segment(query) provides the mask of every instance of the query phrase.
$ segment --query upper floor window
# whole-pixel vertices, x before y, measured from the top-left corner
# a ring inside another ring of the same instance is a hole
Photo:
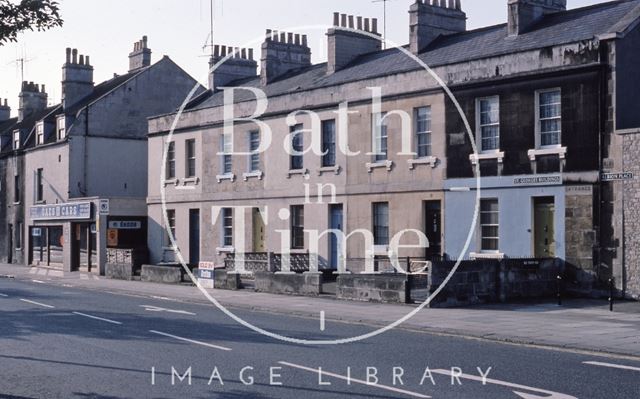
[[[20,203],[21,199],[21,180],[20,175],[15,175],[14,178],[14,203]]]
[[[260,153],[258,152],[260,144],[260,131],[251,131],[249,134],[249,147],[250,153],[249,168],[249,172],[258,172],[261,170],[260,159]]]
[[[301,124],[290,127],[291,139],[291,143],[292,153],[290,157],[290,170],[299,170],[304,168],[304,156],[302,153],[304,149],[303,132],[302,133],[303,125]]]
[[[66,121],[64,116],[59,118],[58,117],[57,126],[57,139],[60,140],[64,139],[66,136]]]
[[[44,144],[44,124],[43,122],[39,122],[36,126],[36,130],[37,144],[38,145]]]
[[[374,156],[374,160],[377,162],[385,161],[388,160],[388,128],[385,116],[386,116],[386,113],[382,113],[373,115],[373,144],[372,148]]]
[[[290,207],[291,213],[290,218],[291,238],[291,249],[304,249],[305,244],[304,241],[304,205],[295,205]]]
[[[389,245],[389,204],[386,202],[381,202],[379,203],[374,203],[372,211],[373,215],[373,225],[374,245]]]
[[[232,174],[232,144],[231,137],[224,134],[220,136],[221,167],[222,174]]]
[[[416,144],[416,151],[418,158],[424,158],[432,155],[431,128],[431,107],[420,107],[415,110]]]
[[[497,199],[481,199],[480,209],[481,251],[486,252],[499,252],[499,204]]]
[[[555,147],[561,145],[561,130],[562,126],[561,109],[561,89],[552,89],[537,92],[537,109],[536,113],[537,133],[537,143],[539,147]]]
[[[44,182],[43,169],[37,169],[36,174],[36,202],[42,202],[44,199]]]
[[[196,143],[195,139],[190,139],[185,142],[186,146],[185,150],[186,158],[186,177],[189,178],[196,177]]]
[[[13,149],[16,150],[20,148],[21,142],[20,137],[20,133],[19,131],[15,131],[13,134]]]
[[[223,223],[222,230],[222,241],[223,247],[233,247],[233,208],[222,208],[222,219]]]
[[[167,180],[176,178],[175,155],[175,142],[169,142],[168,145],[166,163],[166,178]]]
[[[336,165],[336,125],[335,120],[322,121],[322,167],[332,167]]]
[[[479,152],[488,152],[500,150],[500,113],[499,96],[485,98],[478,99],[476,103],[476,109],[477,143]]]

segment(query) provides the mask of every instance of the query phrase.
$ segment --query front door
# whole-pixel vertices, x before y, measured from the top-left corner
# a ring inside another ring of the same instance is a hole
[[[329,258],[329,265],[331,269],[337,270],[340,256],[343,250],[342,246],[343,242],[341,235],[339,238],[336,234],[329,234],[330,240],[329,247],[330,251]],[[329,225],[330,230],[334,230],[343,231],[343,204],[335,204],[331,205],[330,204]]]
[[[259,208],[253,208],[252,213],[252,233],[253,245],[252,249],[254,253],[262,253],[266,252],[265,233],[265,223]]]
[[[198,265],[200,261],[200,211],[197,209],[193,209],[189,211],[189,247],[190,265]]]
[[[8,239],[7,248],[8,252],[7,261],[9,264],[13,263],[13,225],[9,223],[8,228]]]
[[[424,206],[425,222],[425,235],[429,242],[429,246],[426,250],[426,258],[430,259],[434,257],[439,257],[442,253],[442,243],[441,214],[441,201],[426,201]]]
[[[556,248],[555,239],[555,228],[554,224],[555,216],[555,206],[553,197],[543,197],[541,198],[534,198],[534,254],[536,258],[550,258],[555,257]]]

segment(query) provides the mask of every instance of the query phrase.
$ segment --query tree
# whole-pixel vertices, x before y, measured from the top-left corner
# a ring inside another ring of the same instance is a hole
[[[59,13],[59,5],[57,1],[53,0],[21,0],[18,2],[11,0],[0,0],[0,47],[8,42],[13,42],[17,41],[17,35],[22,32],[28,30],[34,30],[43,31],[55,27],[62,26],[63,22]]]

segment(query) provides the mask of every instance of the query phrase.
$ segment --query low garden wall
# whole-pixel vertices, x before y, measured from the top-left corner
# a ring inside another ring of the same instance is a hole
[[[276,294],[311,296],[317,296],[321,294],[323,279],[322,273],[274,273],[263,271],[255,272],[255,291]]]

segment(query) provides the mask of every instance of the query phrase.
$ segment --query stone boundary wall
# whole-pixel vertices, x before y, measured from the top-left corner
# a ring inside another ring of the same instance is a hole
[[[255,273],[255,291],[260,292],[276,294],[311,296],[317,296],[321,294],[323,279],[322,273],[301,273],[283,274],[260,271]]]
[[[182,282],[182,268],[178,266],[166,266],[144,265],[143,264],[141,274],[141,281],[146,282],[169,284],[178,284]]]
[[[378,274],[374,275],[362,274],[344,274],[338,276],[337,281],[336,297],[339,299],[376,302],[395,303],[406,303],[408,294],[407,289],[407,276],[403,274]]]
[[[134,267],[132,264],[114,263],[105,263],[105,273],[106,277],[113,279],[120,280],[125,280],[129,281],[133,280],[135,272],[134,271]]]
[[[240,276],[239,274],[229,273],[227,271],[219,269],[214,270],[214,289],[233,290],[238,290],[242,288]]]

